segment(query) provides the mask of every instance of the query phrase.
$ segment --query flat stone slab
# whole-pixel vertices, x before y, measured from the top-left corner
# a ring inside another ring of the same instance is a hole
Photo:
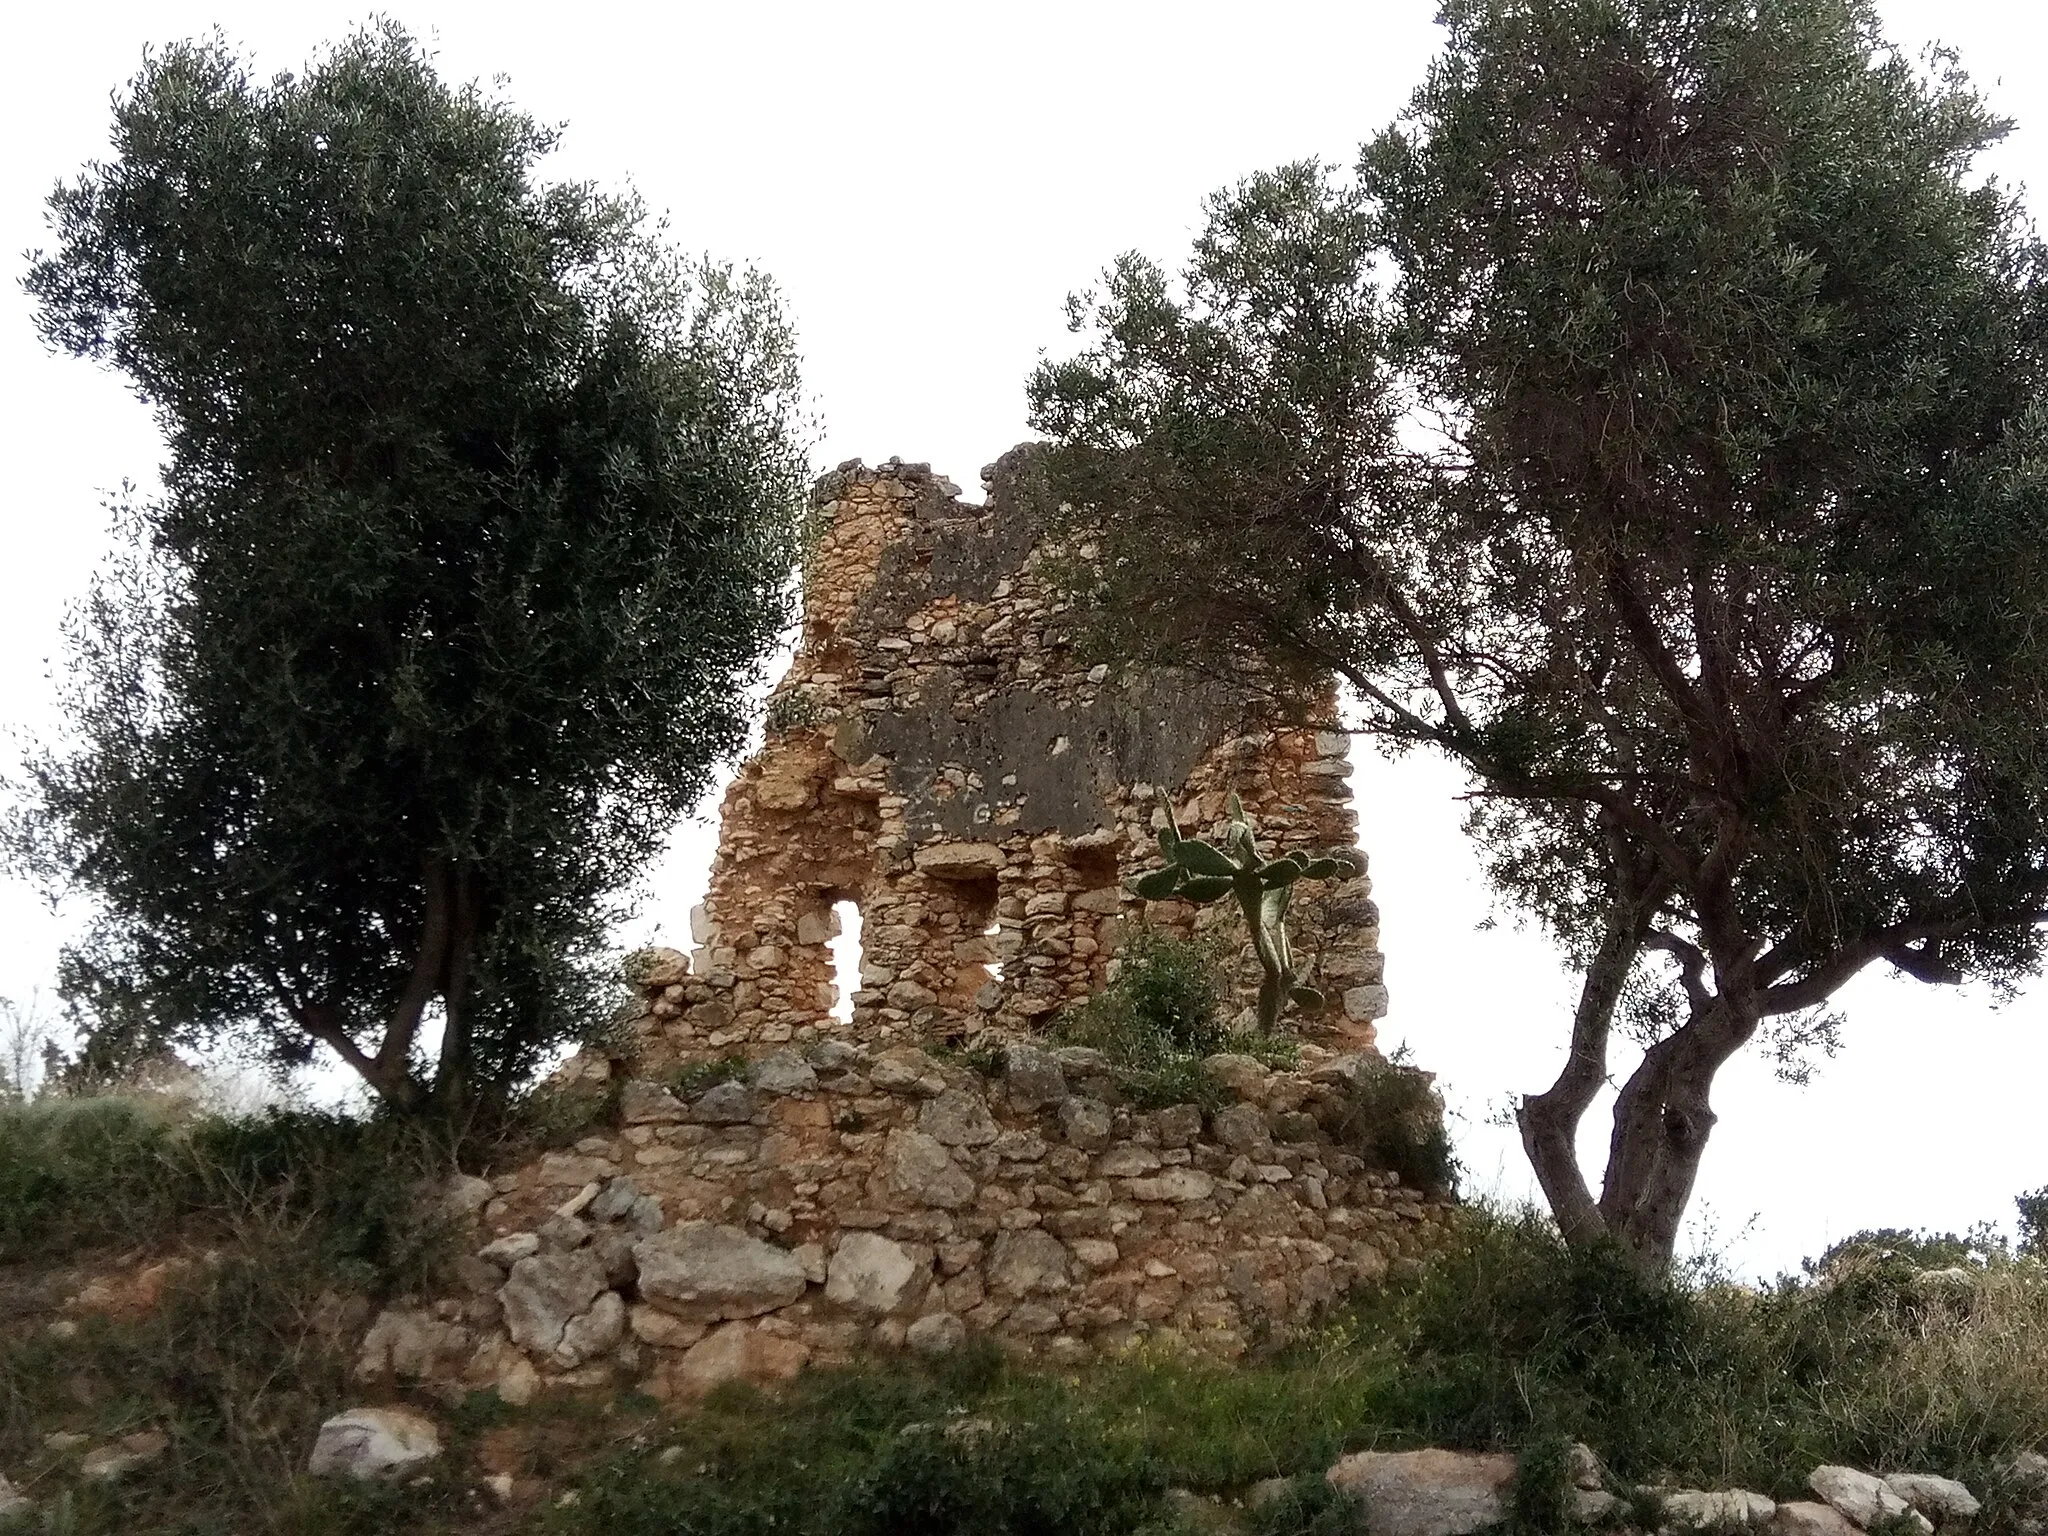
[[[1342,1458],[1325,1474],[1330,1485],[1357,1498],[1363,1507],[1367,1528],[1376,1536],[1470,1536],[1505,1519],[1507,1495],[1515,1478],[1516,1459],[1506,1454],[1473,1454],[1434,1449],[1409,1452],[1361,1452]]]
[[[774,1310],[800,1298],[809,1284],[802,1262],[793,1254],[731,1226],[692,1222],[634,1244],[641,1296],[674,1316],[705,1321],[746,1318]]]

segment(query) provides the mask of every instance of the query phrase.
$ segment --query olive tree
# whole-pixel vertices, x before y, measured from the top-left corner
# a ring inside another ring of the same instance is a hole
[[[112,152],[50,198],[54,243],[25,279],[51,345],[113,365],[156,411],[169,445],[161,495],[126,505],[127,549],[74,617],[70,742],[36,760],[14,845],[48,875],[97,897],[100,919],[64,962],[64,990],[92,1026],[86,1052],[239,1039],[295,1063],[324,1043],[395,1107],[501,1099],[557,1044],[586,1030],[604,999],[593,968],[624,892],[745,735],[745,690],[786,619],[806,469],[793,338],[769,281],[754,272],[680,260],[634,201],[535,176],[556,135],[479,88],[445,83],[413,40],[389,24],[353,35],[297,74],[259,80],[217,38],[156,52],[115,101]],[[420,1055],[438,1017],[438,1059]]]
[[[2013,985],[2036,971],[2048,884],[2048,468],[2042,252],[2013,193],[1974,167],[2006,130],[1947,57],[1916,64],[1885,43],[1864,0],[1448,0],[1445,47],[1401,120],[1365,144],[1352,177],[1298,164],[1218,194],[1182,278],[1128,255],[1071,308],[1087,349],[1037,370],[1029,394],[1068,513],[1065,576],[1106,649],[1251,671],[1282,686],[1334,672],[1351,685],[1365,730],[1394,745],[1440,748],[1472,775],[1471,828],[1501,897],[1554,932],[1583,978],[1560,1076],[1519,1105],[1523,1145],[1567,1239],[1617,1242],[1649,1270],[1667,1264],[1712,1127],[1715,1072],[1759,1035],[1785,1053],[1833,1029],[1829,998],[1874,963],[1926,981]],[[1619,1089],[1599,1192],[1577,1146],[1621,1029],[1645,1047]]]

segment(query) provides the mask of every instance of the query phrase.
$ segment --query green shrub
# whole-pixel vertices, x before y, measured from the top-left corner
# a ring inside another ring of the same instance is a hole
[[[420,1181],[447,1174],[453,1155],[429,1130],[385,1115],[362,1119],[331,1111],[275,1110],[247,1118],[200,1116],[124,1099],[53,1099],[0,1109],[0,1258],[53,1258],[96,1245],[151,1248],[177,1237],[218,1238],[255,1219],[297,1224],[339,1276],[370,1290],[406,1289],[424,1284],[440,1254],[435,1219],[419,1198]]]
[[[1219,1017],[1226,991],[1214,954],[1206,947],[1141,927],[1128,938],[1119,951],[1119,973],[1114,989],[1126,999],[1135,1025],[1157,1039],[1163,1049],[1197,1056],[1222,1050],[1228,1034]]]
[[[2018,1230],[2015,1251],[2023,1257],[2048,1260],[2048,1186],[2017,1196],[2015,1202],[2018,1212]]]
[[[1335,1489],[1321,1476],[1312,1472],[1295,1477],[1285,1492],[1254,1509],[1250,1523],[1254,1536],[1368,1536],[1361,1502],[1354,1496]]]
[[[749,1061],[743,1054],[733,1053],[723,1057],[691,1063],[679,1069],[670,1080],[670,1088],[680,1098],[687,1100],[698,1096],[719,1084],[731,1081],[744,1081],[749,1071]]]
[[[1206,947],[1141,927],[1120,948],[1117,978],[1103,990],[1061,1016],[1052,1033],[1059,1042],[1099,1049],[1108,1057],[1121,1090],[1136,1107],[1153,1108],[1192,1101],[1212,1110],[1229,1102],[1229,1095],[1200,1068],[1202,1058],[1230,1047],[1232,1037],[1219,1016],[1226,990],[1213,953]]]
[[[1345,1103],[1342,1116],[1326,1128],[1334,1140],[1352,1150],[1372,1167],[1393,1170],[1407,1185],[1435,1194],[1455,1191],[1459,1169],[1430,1076],[1398,1061],[1370,1065],[1341,1089]]]
[[[59,1257],[82,1247],[111,1242],[146,1241],[176,1215],[187,1174],[176,1154],[173,1116],[159,1107],[118,1099],[75,1100],[47,1097],[30,1104],[0,1104],[0,1262],[26,1256]]]
[[[824,1530],[853,1536],[1122,1536],[1147,1513],[1165,1486],[1156,1469],[1130,1445],[1103,1439],[1095,1427],[1058,1419],[1051,1422],[995,1425],[963,1435],[941,1423],[898,1435],[846,1491],[835,1519]]]

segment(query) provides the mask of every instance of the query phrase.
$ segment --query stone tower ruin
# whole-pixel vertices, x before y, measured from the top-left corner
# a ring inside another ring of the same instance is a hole
[[[1202,1061],[1201,1082],[1139,1092],[1102,1051],[1058,1043],[1057,1016],[1101,987],[1134,923],[1187,932],[1222,923],[1225,954],[1246,949],[1235,911],[1138,900],[1126,882],[1153,864],[1157,790],[1170,794],[1183,828],[1213,832],[1235,790],[1274,851],[1356,849],[1343,734],[1286,719],[1248,687],[1168,671],[1124,674],[1080,660],[1036,566],[1046,517],[1032,449],[1018,449],[989,470],[987,503],[975,507],[923,465],[843,466],[821,482],[798,653],[769,702],[766,741],[732,783],[694,956],[654,949],[633,962],[635,1005],[622,1037],[576,1058],[558,1078],[605,1094],[589,1134],[477,1190],[475,1249],[461,1269],[466,1296],[392,1307],[370,1328],[359,1372],[446,1378],[508,1396],[636,1382],[657,1395],[689,1397],[731,1378],[764,1380],[893,1348],[941,1352],[976,1334],[1051,1360],[1078,1361],[1144,1341],[1232,1356],[1436,1245],[1446,1228],[1442,1192],[1403,1182],[1400,1147],[1430,1134],[1426,1082],[1381,1060],[1371,1041],[1386,1002],[1369,881],[1326,882],[1295,905],[1295,938],[1325,996],[1288,1068],[1229,1053]],[[861,914],[860,987],[839,998],[830,946],[841,903]]]
[[[847,463],[818,483],[819,532],[806,575],[800,647],[768,704],[766,741],[729,789],[707,901],[694,915],[692,983],[659,1004],[651,1040],[673,1054],[838,1036],[876,1044],[980,1035],[1030,1039],[1054,1014],[1100,989],[1122,937],[1136,921],[1178,932],[1241,921],[1227,904],[1206,912],[1133,897],[1126,880],[1156,864],[1157,787],[1173,796],[1182,827],[1205,833],[1220,828],[1227,794],[1237,791],[1273,852],[1349,850],[1360,876],[1302,889],[1292,929],[1327,1005],[1294,1027],[1341,1048],[1368,1046],[1387,1005],[1377,921],[1348,789],[1348,738],[1333,727],[1289,723],[1253,691],[1186,672],[1124,672],[1075,659],[1063,614],[1036,570],[1047,502],[1029,446],[988,467],[986,504],[975,507],[925,465]],[[843,901],[860,912],[862,966],[849,1017],[838,996],[829,946]],[[1256,967],[1241,980],[1248,1003]]]

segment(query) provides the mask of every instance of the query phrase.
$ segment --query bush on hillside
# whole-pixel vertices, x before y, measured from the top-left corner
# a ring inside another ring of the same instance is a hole
[[[1230,990],[1226,974],[1214,948],[1153,929],[1138,928],[1119,949],[1116,978],[1101,991],[1059,1017],[1052,1034],[1060,1043],[1098,1048],[1107,1056],[1128,1099],[1142,1109],[1192,1102],[1213,1110],[1230,1102],[1228,1092],[1201,1068],[1203,1058],[1223,1051],[1251,1055],[1271,1067],[1290,1067],[1298,1057],[1298,1045],[1290,1038],[1232,1031],[1222,1014]]]

